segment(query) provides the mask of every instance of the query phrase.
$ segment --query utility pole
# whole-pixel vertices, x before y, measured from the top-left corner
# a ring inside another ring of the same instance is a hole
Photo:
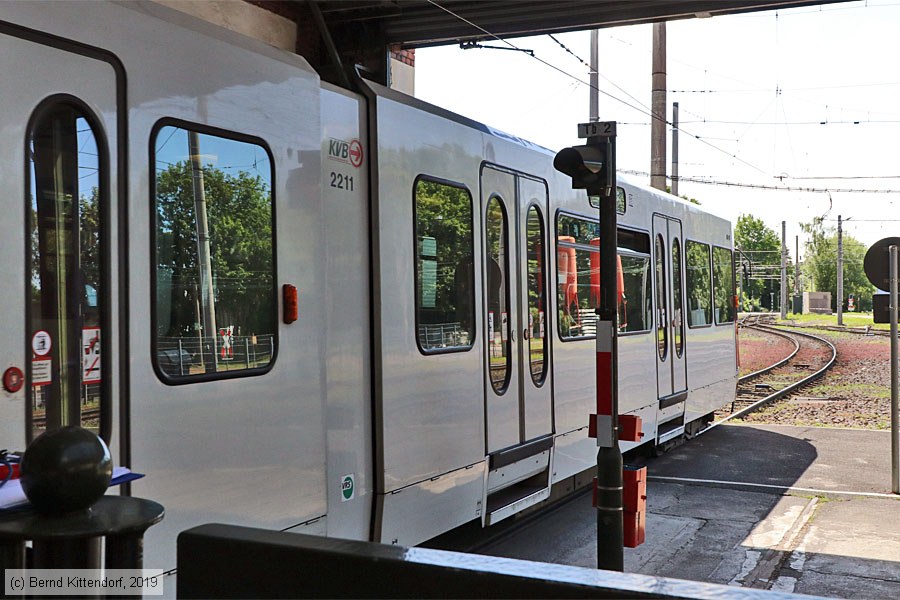
[[[589,95],[589,121],[594,122],[599,121],[599,79],[598,75],[599,53],[599,30],[595,29],[591,31],[590,42],[590,74],[589,82],[590,86]]]
[[[207,216],[204,180],[200,155],[199,134],[193,131],[188,131],[188,141],[191,166],[197,235],[199,276],[200,280],[200,294],[202,317],[202,345],[207,347],[202,349],[206,373],[215,373],[217,369],[215,304],[212,277],[210,245]]]
[[[843,323],[842,315],[843,299],[843,252],[842,229],[842,218],[840,214],[838,217],[837,236],[837,300],[836,304],[837,312],[837,325],[842,327]]]
[[[794,289],[794,297],[797,297],[800,293],[799,277],[800,269],[799,244],[799,237],[798,234],[795,238],[795,266]]]
[[[780,298],[781,308],[780,306],[781,319],[786,319],[787,315],[787,257],[786,234],[786,222],[782,220],[782,233],[781,256],[781,283]]]
[[[666,106],[666,22],[653,23],[652,73],[651,128],[651,155],[650,182],[651,186],[662,191],[666,190],[666,122],[665,118]]]
[[[679,112],[679,103],[674,101],[673,106],[672,133],[672,165],[671,188],[671,193],[678,197],[678,134]]]

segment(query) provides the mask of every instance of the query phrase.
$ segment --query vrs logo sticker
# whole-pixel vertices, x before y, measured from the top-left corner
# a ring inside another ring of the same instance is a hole
[[[351,500],[355,497],[355,488],[354,475],[350,474],[342,477],[341,482],[341,501],[344,502]]]
[[[357,168],[360,167],[363,161],[363,149],[361,143],[357,140],[348,141],[333,139],[329,139],[328,158],[342,162],[348,163]]]

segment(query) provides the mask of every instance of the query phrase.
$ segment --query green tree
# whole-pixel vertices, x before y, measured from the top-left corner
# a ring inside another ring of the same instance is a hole
[[[272,205],[269,185],[261,178],[242,171],[233,176],[208,164],[203,169],[217,323],[219,327],[234,325],[238,335],[273,333],[275,319],[272,232]],[[189,162],[179,162],[158,173],[156,184],[157,230],[157,258],[159,335],[177,337],[194,333],[199,282],[197,232],[191,166]]]
[[[747,214],[743,214],[738,217],[734,230],[735,247],[741,251],[735,258],[737,271],[736,275],[743,284],[743,294],[745,305],[754,304],[771,308],[770,293],[774,293],[776,297],[780,297],[780,274],[781,242],[775,231],[765,225],[762,220]]]
[[[832,311],[837,309],[837,256],[838,242],[835,228],[824,226],[821,219],[816,219],[810,223],[800,225],[809,238],[806,245],[806,258],[803,265],[803,270],[812,290],[832,293]],[[875,290],[865,275],[863,264],[867,247],[850,235],[843,233],[843,307],[846,308],[849,294],[853,294],[857,299],[860,310],[871,310],[872,301],[871,297]]]

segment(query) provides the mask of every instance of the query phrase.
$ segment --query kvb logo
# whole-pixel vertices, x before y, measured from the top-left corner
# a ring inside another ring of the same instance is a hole
[[[357,140],[348,141],[333,139],[329,139],[328,158],[342,162],[348,163],[357,168],[363,163],[363,151],[361,143]]]

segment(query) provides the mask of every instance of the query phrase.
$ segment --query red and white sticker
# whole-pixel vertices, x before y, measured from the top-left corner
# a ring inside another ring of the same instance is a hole
[[[45,386],[52,383],[52,359],[48,357],[46,358],[36,358],[32,360],[31,377],[33,387]]]
[[[83,383],[99,383],[101,380],[101,354],[100,331],[100,327],[85,327],[82,331],[82,362],[83,370],[82,379]]]

